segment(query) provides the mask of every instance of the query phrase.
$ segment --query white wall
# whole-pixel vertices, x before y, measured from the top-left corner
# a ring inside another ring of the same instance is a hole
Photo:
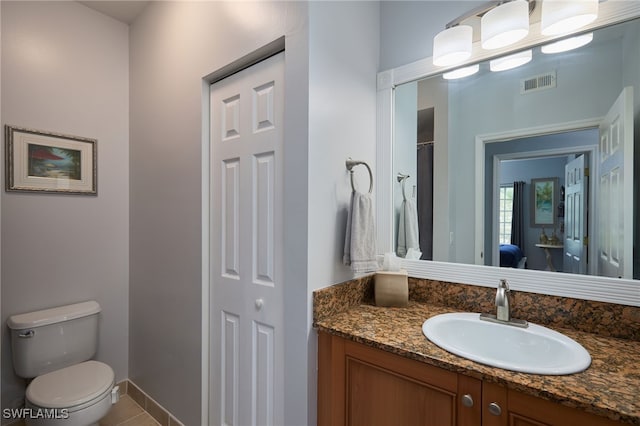
[[[381,18],[380,29],[381,33],[380,42],[380,70],[387,70],[432,56],[432,40],[437,33],[445,29],[447,23],[483,3],[484,0],[453,1],[449,0],[430,0],[402,1],[388,0],[381,2],[380,10]]]
[[[287,425],[315,424],[316,388],[316,333],[311,328],[311,294],[313,290],[353,278],[352,271],[342,264],[347,212],[351,194],[351,187],[345,161],[348,157],[368,162],[375,176],[376,132],[376,81],[378,68],[380,15],[378,2],[346,1],[329,2],[319,1],[309,3],[309,80],[308,233],[308,281],[306,334],[309,343],[307,368],[299,370],[309,375],[308,392],[309,419],[291,419]],[[357,186],[363,192],[369,190],[368,174],[364,165],[354,168]],[[296,192],[292,197],[300,197]]]
[[[2,406],[7,407],[20,405],[25,384],[13,374],[8,330],[4,325],[7,317],[13,314],[91,299],[97,300],[102,306],[98,358],[114,368],[117,381],[128,377],[128,242],[129,238],[128,213],[129,206],[128,175],[129,142],[128,129],[128,27],[74,2],[18,2],[2,1],[2,54],[1,61],[2,93],[2,123],[98,139],[98,197],[83,196],[9,193],[2,191],[2,379]]]

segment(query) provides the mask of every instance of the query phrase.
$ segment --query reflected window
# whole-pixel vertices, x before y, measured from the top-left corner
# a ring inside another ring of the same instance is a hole
[[[513,199],[513,185],[501,185],[499,191],[499,238],[500,244],[510,244],[511,242]]]

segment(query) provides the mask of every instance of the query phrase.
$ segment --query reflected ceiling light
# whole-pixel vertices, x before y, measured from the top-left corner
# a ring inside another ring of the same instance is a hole
[[[584,46],[589,43],[593,40],[593,33],[586,34],[561,40],[541,47],[542,53],[549,54],[564,52],[578,48]]]
[[[503,71],[515,68],[525,64],[532,60],[532,50],[527,50],[510,55],[495,59],[490,61],[490,70],[494,72]]]
[[[466,77],[474,74],[479,71],[479,63],[471,66],[460,68],[443,74],[443,78],[449,80],[457,79]]]
[[[472,27],[465,25],[458,25],[446,29],[435,36],[433,42],[433,64],[437,66],[448,66],[460,64],[466,60],[471,56],[472,42]]]
[[[525,0],[514,0],[500,5],[490,10],[481,17],[481,44],[483,49],[498,49],[513,44],[527,36],[529,29],[529,3]]]
[[[555,35],[568,33],[576,30],[590,23],[596,19],[598,15],[598,8],[599,0],[543,0],[542,4],[541,19],[541,33],[544,35]]]

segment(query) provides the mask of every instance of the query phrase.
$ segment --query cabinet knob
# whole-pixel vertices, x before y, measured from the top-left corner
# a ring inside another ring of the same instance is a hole
[[[262,299],[256,299],[255,304],[255,306],[256,310],[260,311],[263,308],[264,304],[264,300]]]
[[[462,396],[461,400],[464,407],[469,407],[467,408],[473,407],[474,403],[472,396],[470,394],[466,394]]]
[[[497,403],[493,402],[488,405],[488,409],[489,413],[496,416],[500,416],[502,412],[501,408]]]

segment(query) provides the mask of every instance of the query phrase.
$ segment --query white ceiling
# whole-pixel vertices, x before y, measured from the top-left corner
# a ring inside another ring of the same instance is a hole
[[[86,1],[77,1],[80,3],[88,7],[127,24],[131,24],[134,20],[147,5],[151,1],[123,0],[90,0]]]

